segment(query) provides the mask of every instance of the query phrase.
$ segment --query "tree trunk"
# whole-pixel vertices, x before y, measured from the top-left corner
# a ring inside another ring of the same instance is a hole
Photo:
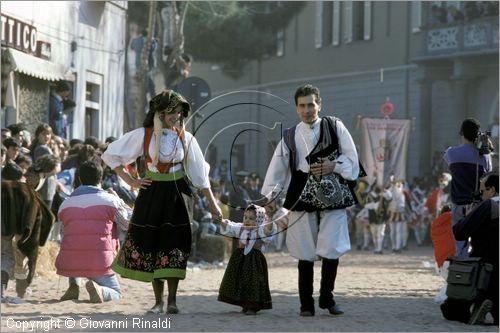
[[[149,66],[148,61],[154,29],[155,29],[156,9],[157,5],[156,1],[150,1],[149,13],[148,18],[148,27],[147,29],[148,33],[143,45],[140,56],[140,67],[137,72],[138,87],[139,89],[136,110],[135,128],[142,126],[143,121],[145,117],[146,98],[149,73]]]
[[[174,64],[175,59],[177,59],[183,54],[184,50],[184,24],[189,4],[189,1],[185,1],[179,2],[179,6],[177,6],[176,1],[171,1],[170,4],[171,8],[169,20],[174,21],[173,30],[173,45],[172,50],[165,63],[162,58],[162,71],[164,78],[165,83]],[[170,27],[166,24],[164,24],[164,29],[168,29]]]

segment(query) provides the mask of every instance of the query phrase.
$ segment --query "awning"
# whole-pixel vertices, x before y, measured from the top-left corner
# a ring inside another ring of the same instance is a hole
[[[69,68],[66,68],[62,65],[39,58],[8,47],[7,51],[9,55],[12,70],[21,73],[41,79],[49,81],[57,81],[62,80],[71,81],[75,80],[74,76]]]

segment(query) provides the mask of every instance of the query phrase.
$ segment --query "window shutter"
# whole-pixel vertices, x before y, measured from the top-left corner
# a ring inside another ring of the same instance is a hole
[[[344,6],[343,7],[344,11],[343,20],[344,23],[343,28],[343,39],[345,43],[349,43],[352,42],[353,32],[353,3],[350,1],[346,2],[344,2]]]
[[[280,57],[284,55],[285,43],[285,33],[284,29],[280,29],[277,33],[277,43],[276,47],[277,49],[276,56]]]
[[[365,1],[364,4],[364,40],[370,40],[371,38],[371,8],[372,4],[371,1]]]
[[[323,24],[322,20],[323,16],[323,3],[322,1],[318,1],[314,4],[316,4],[316,10],[315,31],[315,47],[317,48],[321,48],[322,44],[323,36],[322,32]]]
[[[334,1],[333,4],[333,11],[332,38],[332,44],[337,47],[340,43],[340,1]]]
[[[411,7],[411,20],[412,32],[419,32],[422,25],[422,3],[420,2],[412,2],[410,3]]]

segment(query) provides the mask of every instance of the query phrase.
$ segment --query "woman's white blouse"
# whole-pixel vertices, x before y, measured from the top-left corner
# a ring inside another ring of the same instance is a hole
[[[139,157],[143,155],[143,149],[145,132],[145,128],[141,127],[124,134],[120,139],[110,143],[102,156],[102,160],[111,168],[113,169],[122,165],[127,165],[133,162]],[[210,188],[209,176],[210,166],[205,160],[203,154],[195,137],[190,133],[185,131],[184,134],[186,142],[188,153],[185,167],[180,164],[170,171],[172,172],[185,168],[185,173],[194,186],[198,188]],[[178,163],[183,161],[185,152],[182,142],[175,131],[168,129],[163,129],[163,133],[160,144],[160,152],[159,161],[163,163]],[[149,146],[149,156],[153,155],[156,139],[153,134]]]

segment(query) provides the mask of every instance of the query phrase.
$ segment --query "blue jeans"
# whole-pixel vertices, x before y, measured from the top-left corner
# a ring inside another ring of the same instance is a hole
[[[452,223],[453,227],[456,224],[465,216],[464,212],[467,205],[459,205],[453,204],[452,207]],[[468,247],[464,247],[465,243],[465,241],[459,241],[455,240],[455,250],[456,248],[455,254],[456,256],[465,257],[469,257],[468,251]]]
[[[119,283],[117,278],[115,274],[110,275],[98,277],[87,278],[93,281],[99,285],[102,289],[103,297],[104,301],[117,300],[121,298],[121,291]],[[80,285],[81,278],[71,278],[70,276],[69,281],[70,285],[75,284]]]

